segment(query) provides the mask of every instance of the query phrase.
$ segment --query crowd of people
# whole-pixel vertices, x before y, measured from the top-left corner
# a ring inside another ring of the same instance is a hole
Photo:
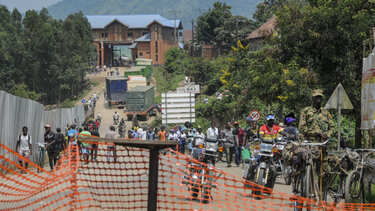
[[[195,143],[190,140],[194,140],[198,137],[200,140],[225,138],[224,146],[227,158],[227,166],[231,167],[233,162],[239,167],[242,157],[242,149],[248,147],[249,141],[258,138],[265,138],[269,137],[274,138],[279,135],[290,136],[298,140],[300,133],[296,126],[297,120],[292,116],[288,116],[278,124],[275,124],[275,115],[271,114],[266,116],[267,123],[261,126],[250,117],[246,117],[246,125],[242,129],[237,121],[232,122],[227,122],[222,130],[216,127],[215,122],[211,122],[211,126],[204,134],[201,127],[194,128],[185,124],[186,127],[179,125],[167,131],[165,127],[157,128],[153,128],[146,126],[141,127],[137,125],[133,125],[128,131],[127,138],[133,139],[144,140],[176,141],[180,144],[173,148],[184,154],[191,151]],[[97,144],[77,143],[76,136],[89,136],[100,137],[99,130],[102,117],[99,112],[96,119],[91,121],[85,122],[80,126],[76,122],[65,128],[65,134],[61,133],[61,128],[56,128],[56,132],[52,132],[50,124],[45,126],[44,142],[45,142],[49,160],[50,169],[52,170],[56,164],[62,151],[65,150],[68,144],[79,145],[83,160],[88,162],[90,155],[92,160],[96,160],[98,147]],[[313,140],[314,136],[318,140],[325,139],[332,134],[333,127],[329,115],[326,110],[321,108],[322,90],[313,91],[313,105],[303,110],[301,114],[300,127],[306,138]],[[32,153],[32,138],[28,133],[28,129],[26,126],[22,128],[22,132],[18,137],[16,148],[20,155],[27,160]],[[113,125],[109,126],[109,131],[105,134],[105,138],[111,139],[120,138],[125,138],[125,120],[120,118],[119,114],[116,111],[113,117]],[[113,144],[107,146],[108,151],[107,160],[110,161],[112,156],[117,162],[116,146]],[[119,129],[119,136],[116,135],[116,129]],[[94,94],[93,98],[96,99],[98,96]],[[25,168],[29,164],[25,161]],[[23,164],[22,159],[20,159],[20,164]],[[318,115],[320,118],[313,118]],[[284,129],[284,122],[286,126]]]

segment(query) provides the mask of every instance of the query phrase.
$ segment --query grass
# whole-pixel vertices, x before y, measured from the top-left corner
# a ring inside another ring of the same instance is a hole
[[[159,94],[155,97],[155,101],[158,103],[162,102],[161,101],[161,93],[165,93],[171,90],[176,90],[178,86],[179,83],[184,80],[185,76],[186,75],[180,74],[182,75],[177,75],[172,73],[168,73],[167,71],[160,67],[155,67],[153,70],[153,74],[156,81],[156,87],[157,91]]]

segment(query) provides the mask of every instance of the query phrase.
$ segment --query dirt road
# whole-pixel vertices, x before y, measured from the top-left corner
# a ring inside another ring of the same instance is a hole
[[[94,92],[101,95],[98,102],[97,102],[95,110],[95,116],[100,112],[102,115],[102,123],[99,132],[102,138],[109,130],[109,126],[113,124],[113,115],[116,110],[120,114],[120,119],[123,118],[126,120],[126,116],[124,110],[125,109],[119,109],[109,108],[106,103],[103,96],[103,91],[102,87],[105,86],[105,79],[107,75],[108,71],[106,72],[101,72],[95,75],[87,75],[88,79],[98,82],[97,86],[93,87],[89,94],[85,97],[87,99],[92,96]],[[225,171],[238,177],[239,178],[243,178],[242,165],[236,167],[232,167],[228,168],[226,163],[220,162],[217,163],[217,167]],[[275,190],[286,193],[290,194],[292,193],[291,186],[286,186],[283,178],[279,177],[276,182]],[[155,117],[151,117],[150,121],[144,122],[140,121],[139,124],[149,124],[153,121]],[[124,73],[128,68],[119,68],[120,75],[124,75]],[[131,121],[126,121],[127,131],[131,126]],[[152,81],[152,86],[155,82],[157,81]]]

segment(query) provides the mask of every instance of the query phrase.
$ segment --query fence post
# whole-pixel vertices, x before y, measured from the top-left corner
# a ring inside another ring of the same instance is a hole
[[[148,211],[153,211],[157,210],[157,203],[158,175],[158,171],[159,153],[159,149],[156,147],[154,147],[150,149],[150,155],[149,160],[150,158],[149,165],[149,175],[148,188],[149,186],[148,193]]]

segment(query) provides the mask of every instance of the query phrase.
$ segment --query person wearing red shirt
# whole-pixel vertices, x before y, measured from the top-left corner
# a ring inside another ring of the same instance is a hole
[[[239,140],[238,143],[235,144],[235,152],[236,160],[235,160],[238,165],[240,163],[242,159],[241,160],[242,154],[242,148],[244,143],[245,131],[241,128],[239,127],[239,123],[236,121],[233,123],[234,127],[233,133],[237,135]]]
[[[272,114],[268,115],[267,114],[266,120],[267,118],[267,124],[263,125],[260,129],[260,130],[259,134],[261,139],[266,138],[270,138],[275,139],[278,133],[285,135],[285,134],[283,131],[283,129],[276,125],[274,123],[275,116]]]

